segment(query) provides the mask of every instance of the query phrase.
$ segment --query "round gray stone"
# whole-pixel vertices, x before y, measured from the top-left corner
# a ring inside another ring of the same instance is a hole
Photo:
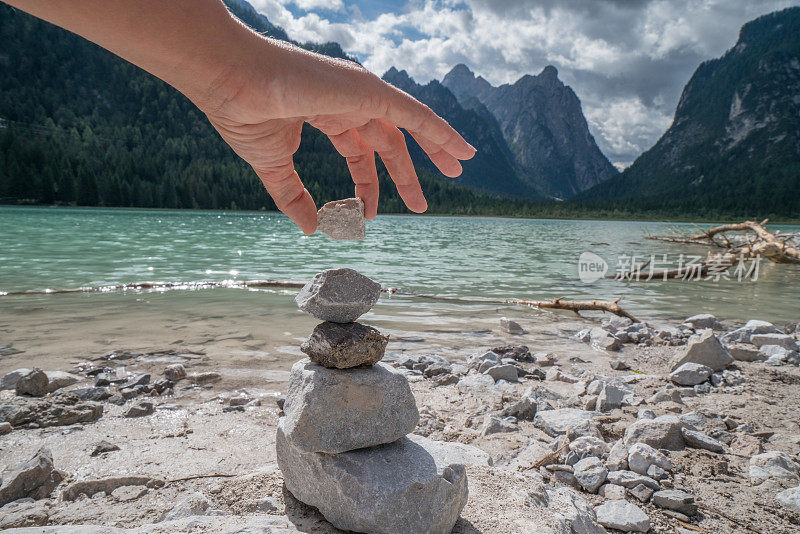
[[[347,323],[356,321],[359,317],[370,310],[379,298],[381,285],[351,269],[342,268],[340,269],[330,269],[319,273],[303,287],[295,298],[295,302],[301,310],[321,320],[339,323]]]

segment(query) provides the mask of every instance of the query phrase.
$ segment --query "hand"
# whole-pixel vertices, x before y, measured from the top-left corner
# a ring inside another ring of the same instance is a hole
[[[252,166],[279,208],[308,235],[316,230],[316,206],[294,168],[292,157],[299,146],[303,122],[307,122],[327,135],[338,152],[345,158],[355,186],[355,194],[365,202],[365,217],[372,220],[377,214],[379,188],[374,153],[378,152],[408,209],[423,213],[427,206],[402,133],[398,128],[404,128],[411,134],[443,174],[454,178],[461,173],[460,159],[470,159],[476,151],[440,117],[412,97],[388,84],[354,62],[321,56],[283,43],[253,36],[242,55],[250,60],[231,67],[215,89],[215,103],[201,105],[211,123],[235,152]]]
[[[379,153],[403,200],[412,211],[421,212],[428,208],[400,129],[408,131],[445,175],[454,177],[462,173],[459,161],[473,156],[476,150],[430,109],[354,63],[322,56],[258,35],[233,19],[220,0],[76,0],[69,2],[54,0],[5,0],[12,5],[83,36],[161,78],[191,99],[206,115],[225,141],[252,166],[279,207],[308,235],[316,230],[316,206],[294,169],[292,157],[299,146],[303,121],[327,133],[337,151],[345,157],[359,197],[365,202],[365,215],[370,219],[377,215],[378,183],[374,154]]]

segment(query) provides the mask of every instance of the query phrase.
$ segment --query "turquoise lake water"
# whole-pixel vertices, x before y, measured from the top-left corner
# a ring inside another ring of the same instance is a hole
[[[632,255],[640,259],[668,253],[668,261],[676,261],[680,254],[705,256],[707,249],[646,240],[642,236],[668,232],[673,226],[691,231],[694,227],[653,222],[582,221],[420,216],[381,216],[367,224],[367,239],[360,242],[335,242],[323,235],[304,236],[280,213],[174,211],[25,207],[0,207],[0,292],[37,289],[108,285],[144,281],[212,281],[268,278],[305,281],[322,269],[349,266],[386,285],[421,293],[470,298],[512,298],[547,299],[560,296],[576,299],[623,297],[624,307],[645,317],[681,317],[707,311],[727,319],[761,318],[778,321],[800,320],[800,267],[760,263],[758,280],[628,282],[602,279],[588,285],[578,277],[578,257],[589,250],[607,261],[610,275]],[[203,290],[208,306],[216,297],[227,302],[252,298],[240,289]],[[83,307],[102,300],[99,294],[70,300],[66,295],[49,295],[35,299],[59,299]],[[0,307],[18,306],[34,296],[0,296]],[[173,290],[159,298],[175,301],[198,298],[189,291]],[[413,313],[415,299],[396,301],[395,314]],[[453,313],[453,304],[427,304],[424,313]],[[770,226],[772,230],[800,231],[800,226]],[[288,293],[283,300],[291,307]]]

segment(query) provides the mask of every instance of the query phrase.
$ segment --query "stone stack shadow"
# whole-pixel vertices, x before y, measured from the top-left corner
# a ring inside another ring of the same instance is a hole
[[[295,299],[300,309],[322,320],[300,349],[310,357],[295,363],[291,370],[284,408],[285,416],[279,419],[276,440],[277,460],[287,488],[295,498],[318,509],[330,523],[342,530],[373,533],[450,533],[467,499],[467,477],[464,465],[457,463],[458,451],[447,444],[411,434],[419,420],[418,410],[406,376],[381,361],[389,338],[375,329],[354,321],[373,307],[380,295],[380,285],[351,269],[331,269],[318,274],[301,290]]]

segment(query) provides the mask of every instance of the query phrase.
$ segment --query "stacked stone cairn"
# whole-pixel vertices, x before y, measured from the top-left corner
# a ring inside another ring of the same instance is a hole
[[[354,322],[377,302],[381,285],[351,269],[331,269],[318,274],[301,290],[295,299],[300,309],[322,320],[300,349],[309,356],[293,365],[276,439],[277,460],[287,488],[295,498],[318,509],[330,523],[341,530],[371,533],[450,533],[467,499],[467,478],[464,465],[450,461],[459,455],[447,445],[411,434],[420,416],[406,376],[380,361],[389,339],[374,328]]]

